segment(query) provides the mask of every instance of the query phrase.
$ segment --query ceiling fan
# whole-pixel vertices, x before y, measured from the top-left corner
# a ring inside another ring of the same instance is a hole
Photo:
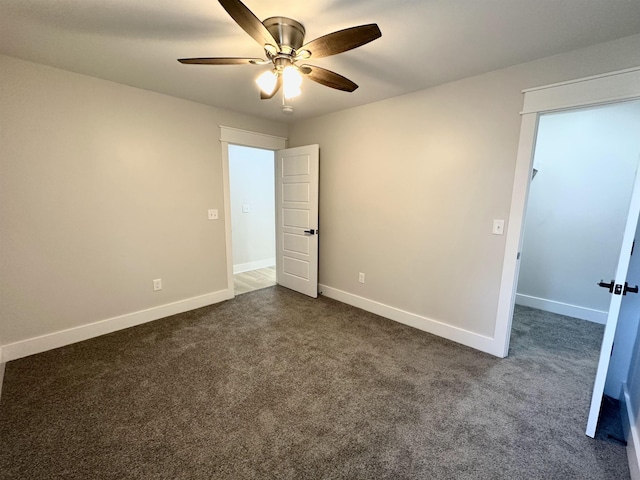
[[[264,48],[267,60],[259,58],[220,57],[206,58],[193,58],[177,59],[184,64],[223,65],[239,65],[243,64],[266,65],[272,64],[273,68],[260,76],[257,81],[261,91],[261,99],[270,99],[283,87],[284,97],[288,99],[299,95],[303,76],[320,84],[343,91],[352,92],[359,86],[343,76],[329,70],[313,65],[304,65],[298,66],[296,62],[312,58],[321,58],[344,52],[361,46],[381,37],[381,32],[376,23],[352,27],[325,35],[304,44],[305,27],[297,21],[286,17],[269,17],[262,22],[239,0],[219,0],[219,2],[236,23]]]

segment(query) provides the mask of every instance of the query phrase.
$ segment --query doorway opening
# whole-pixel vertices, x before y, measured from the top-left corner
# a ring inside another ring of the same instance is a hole
[[[234,277],[233,244],[231,218],[231,198],[229,154],[230,147],[235,145],[265,149],[273,153],[275,185],[274,184],[276,209],[275,220],[276,242],[276,284],[316,298],[318,294],[318,217],[319,145],[309,145],[286,149],[286,138],[220,126],[220,136],[222,151],[222,165],[224,198],[224,211],[227,282],[230,297],[235,296]]]
[[[582,361],[597,365],[612,298],[609,289],[600,287],[616,279],[619,261],[624,255],[623,242],[630,214],[637,216],[630,208],[640,153],[640,101],[626,102],[543,114],[539,117],[524,225],[520,268],[515,301],[514,320],[535,318],[550,337],[571,330],[572,338],[553,338],[550,343],[562,349],[571,344],[583,353]],[[621,388],[627,377],[633,342],[619,342],[611,357],[604,390],[605,398],[598,428],[600,435],[612,432],[615,438],[622,437],[618,402],[621,398]],[[635,338],[637,323],[620,310],[616,338],[620,335]],[[523,330],[514,328],[512,334],[523,335]],[[627,279],[635,282],[630,269]]]
[[[494,336],[494,343],[497,355],[504,357],[508,355],[522,243],[522,229],[532,172],[533,155],[539,118],[546,113],[636,100],[640,99],[640,67],[525,90],[520,134],[505,249]],[[618,314],[627,296],[622,295],[630,265],[631,250],[640,212],[640,177],[636,176],[634,187],[629,206],[626,224],[616,269],[615,284],[603,336],[592,394],[586,431],[587,436],[594,437],[603,396],[618,319]]]
[[[629,209],[629,205],[640,152],[640,102],[635,101],[540,115],[533,159],[533,171],[526,210],[521,253],[521,262],[516,295],[516,304],[598,323],[605,324],[611,298],[608,290],[596,286],[599,280],[614,278]]]
[[[274,152],[270,150],[229,144],[229,175],[233,262],[234,290],[236,295],[268,287],[276,284],[275,189]]]

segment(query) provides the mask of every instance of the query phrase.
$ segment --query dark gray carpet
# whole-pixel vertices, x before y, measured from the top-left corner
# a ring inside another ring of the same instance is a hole
[[[603,326],[524,308],[517,309],[510,357],[501,360],[325,298],[313,300],[280,287],[270,287],[226,302],[8,363],[0,408],[0,476],[4,479],[582,479],[629,479],[624,446],[583,435]]]

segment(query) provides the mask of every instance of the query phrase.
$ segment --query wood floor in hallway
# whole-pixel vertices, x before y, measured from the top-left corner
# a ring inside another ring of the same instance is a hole
[[[276,284],[276,275],[275,266],[239,273],[234,275],[234,280],[235,294],[238,295],[271,286]]]

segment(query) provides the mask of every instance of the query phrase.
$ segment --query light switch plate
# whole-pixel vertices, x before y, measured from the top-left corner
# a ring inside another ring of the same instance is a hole
[[[498,219],[494,219],[492,233],[495,235],[503,235],[504,233],[504,220]]]
[[[218,218],[218,210],[216,209],[209,209],[208,212],[208,219],[211,220],[217,220]]]
[[[242,213],[248,213],[250,212],[250,208],[249,205],[242,205]]]

